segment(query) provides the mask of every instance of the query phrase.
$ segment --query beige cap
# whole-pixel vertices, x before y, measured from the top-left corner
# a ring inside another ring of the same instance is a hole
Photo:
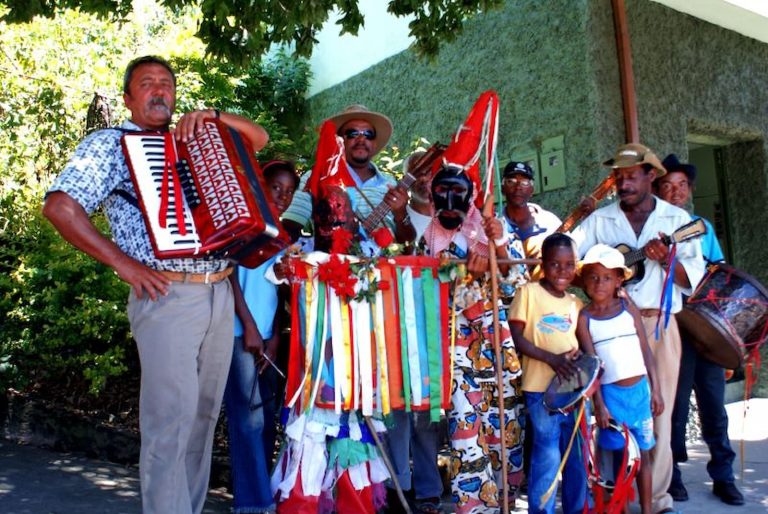
[[[617,249],[605,244],[596,244],[589,249],[578,265],[577,273],[581,274],[583,267],[592,264],[600,264],[609,269],[621,269],[624,275],[624,281],[632,277],[632,271],[626,267],[623,254]]]
[[[647,164],[651,166],[657,170],[657,177],[664,176],[667,172],[658,157],[647,147],[638,143],[630,143],[619,146],[614,156],[602,164],[614,168],[624,168],[638,165]]]

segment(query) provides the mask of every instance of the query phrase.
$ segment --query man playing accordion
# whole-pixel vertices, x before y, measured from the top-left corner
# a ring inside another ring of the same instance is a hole
[[[127,66],[124,77],[124,102],[132,116],[119,127],[94,132],[83,140],[47,194],[43,212],[67,241],[114,270],[132,288],[128,303],[128,314],[132,333],[137,343],[142,368],[140,409],[141,453],[139,462],[144,513],[200,513],[207,493],[214,430],[218,416],[232,352],[234,310],[231,286],[226,278],[231,271],[228,260],[180,258],[159,260],[153,253],[149,233],[139,208],[131,200],[136,194],[121,146],[121,137],[128,131],[168,131],[176,101],[176,81],[174,72],[166,61],[153,55],[135,59]],[[239,116],[210,110],[185,113],[177,122],[174,132],[177,141],[186,142],[201,129],[206,118],[218,118],[242,133],[257,150],[263,148],[269,138],[263,128]],[[108,239],[96,229],[88,217],[101,205],[105,207],[113,239]]]

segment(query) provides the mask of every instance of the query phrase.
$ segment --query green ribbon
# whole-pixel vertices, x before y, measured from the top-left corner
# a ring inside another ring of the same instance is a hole
[[[329,449],[329,469],[336,461],[342,469],[346,469],[355,465],[374,460],[378,455],[374,446],[360,441],[355,441],[348,437],[338,439],[334,438],[329,439],[328,443]]]
[[[322,357],[321,353],[323,330],[325,323],[326,307],[325,309],[326,291],[326,285],[323,281],[318,281],[318,286],[317,293],[318,297],[317,318],[315,337],[313,348],[311,384],[310,400],[307,404],[306,413],[310,410],[314,402],[312,396],[314,389],[315,382],[322,372],[320,365],[320,361]]]
[[[439,336],[440,332],[439,321],[439,307],[435,298],[436,285],[433,277],[431,268],[423,268],[421,272],[422,288],[424,299],[427,335],[429,390],[430,418],[431,422],[440,422],[441,393],[441,350]]]

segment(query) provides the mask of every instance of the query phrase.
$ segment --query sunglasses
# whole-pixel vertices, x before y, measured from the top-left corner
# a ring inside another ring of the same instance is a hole
[[[368,140],[374,140],[376,137],[376,132],[371,129],[360,130],[354,129],[347,129],[344,134],[347,139],[354,139],[361,136]]]
[[[525,187],[530,186],[534,183],[532,179],[516,177],[503,178],[502,183],[505,185],[512,187],[518,185]]]

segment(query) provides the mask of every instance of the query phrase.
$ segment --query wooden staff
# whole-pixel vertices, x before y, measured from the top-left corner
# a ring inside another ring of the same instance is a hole
[[[500,321],[498,305],[499,298],[498,291],[498,266],[495,242],[490,238],[488,242],[491,282],[491,295],[493,318],[493,341],[496,365],[496,383],[497,387],[500,430],[501,473],[502,481],[502,514],[509,514],[508,488],[508,468],[506,444],[506,433],[504,403],[503,361],[500,338]],[[484,218],[488,219],[493,217],[493,195],[488,195],[483,211]]]
[[[375,444],[379,451],[386,467],[391,477],[392,483],[394,484],[396,491],[398,497],[406,514],[413,514],[408,503],[397,478],[396,472],[380,439],[376,431],[370,416],[364,416],[365,422],[371,434]]]
[[[589,197],[593,199],[596,204],[603,199],[615,188],[616,180],[614,175],[611,173],[601,181],[590,194]],[[569,232],[582,218],[586,217],[589,213],[581,204],[577,208],[572,211],[557,230],[557,232]]]
[[[496,258],[496,263],[503,265],[518,265],[522,264],[528,266],[535,266],[541,264],[541,259],[531,259],[527,258],[519,259],[500,259]],[[468,261],[468,259],[460,259],[448,258],[441,262],[442,265],[444,263],[449,264],[453,263],[460,264],[466,264]]]

